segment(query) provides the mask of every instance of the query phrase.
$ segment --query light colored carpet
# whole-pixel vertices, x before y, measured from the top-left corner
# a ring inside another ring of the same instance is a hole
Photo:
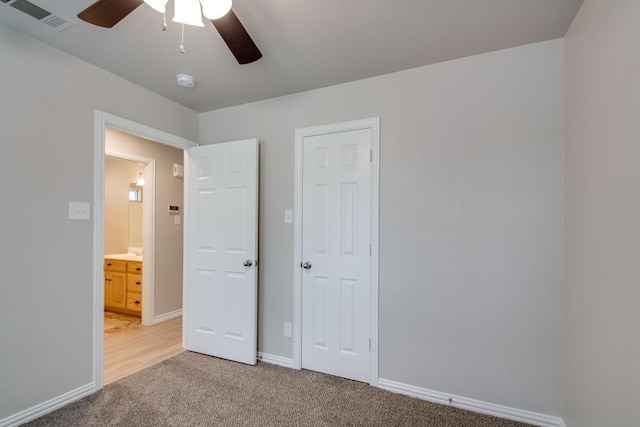
[[[305,426],[378,426],[506,427],[526,426],[520,423],[437,404],[389,392],[361,383],[305,370],[300,371],[262,363],[250,366],[189,352],[184,352],[165,361],[104,387],[101,391],[26,424],[31,427],[46,426]]]

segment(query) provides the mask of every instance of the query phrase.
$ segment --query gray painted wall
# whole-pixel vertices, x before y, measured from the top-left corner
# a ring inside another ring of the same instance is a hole
[[[0,172],[0,257],[1,286],[0,307],[0,420],[92,382],[93,344],[93,221],[68,221],[68,201],[94,202],[94,110],[99,109],[186,138],[197,140],[198,116],[195,112],[66,54],[0,25],[0,122],[0,158],[4,162]]]
[[[380,251],[380,377],[425,388],[551,415],[560,415],[561,322],[563,259],[563,40],[553,40],[298,94],[200,114],[200,134],[203,144],[256,137],[261,141],[259,328],[259,351],[292,358],[292,340],[283,336],[283,322],[293,321],[293,228],[283,222],[283,210],[293,206],[294,132],[296,128],[376,116],[381,116]]]
[[[635,0],[599,1],[585,0],[566,37],[566,93],[565,171],[566,175],[566,269],[563,320],[564,347],[563,356],[563,416],[568,427],[637,426],[640,421],[640,94],[640,2]]]
[[[282,223],[282,213],[293,202],[293,132],[295,128],[379,115],[382,119],[381,204],[380,374],[383,378],[524,409],[559,415],[561,279],[562,262],[562,107],[563,41],[555,40],[200,115],[202,138],[207,143],[251,137],[261,138],[261,222],[260,351],[291,358],[291,341],[282,336],[282,322],[292,319],[292,227]],[[95,108],[197,141],[198,114],[0,25],[0,122],[0,192],[6,202],[0,204],[0,420],[92,381],[92,222],[67,220],[68,201],[93,201],[93,117]],[[566,111],[566,221],[562,414],[568,426],[631,425],[639,418],[640,380],[638,257],[639,107],[638,2],[623,0],[612,3],[586,0],[566,39],[565,81]]]

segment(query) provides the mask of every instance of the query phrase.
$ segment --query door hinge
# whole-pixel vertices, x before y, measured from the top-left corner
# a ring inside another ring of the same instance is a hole
[[[372,162],[373,157],[373,153],[371,149],[370,151],[370,162]]]
[[[372,344],[371,343],[371,339],[369,339],[369,350],[371,353]]]
[[[372,245],[370,245],[370,258],[372,255]]]

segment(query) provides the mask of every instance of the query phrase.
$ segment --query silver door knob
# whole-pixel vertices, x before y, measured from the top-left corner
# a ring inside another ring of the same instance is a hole
[[[305,269],[309,269],[313,266],[312,265],[310,262],[307,262],[303,263],[302,267]]]
[[[245,267],[249,267],[253,265],[251,264],[253,264],[251,260],[247,260],[246,261],[245,260],[243,264]]]

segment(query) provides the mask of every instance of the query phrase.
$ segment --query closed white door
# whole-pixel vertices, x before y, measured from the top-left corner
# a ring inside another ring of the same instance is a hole
[[[365,382],[369,382],[370,354],[370,336],[371,166],[370,159],[371,129],[358,129],[303,137],[302,204],[302,335],[301,364],[303,368]]]
[[[253,365],[256,361],[257,343],[257,259],[258,141],[253,139],[190,148],[187,153],[185,214],[186,242],[185,248],[184,325],[184,347],[189,350]]]

